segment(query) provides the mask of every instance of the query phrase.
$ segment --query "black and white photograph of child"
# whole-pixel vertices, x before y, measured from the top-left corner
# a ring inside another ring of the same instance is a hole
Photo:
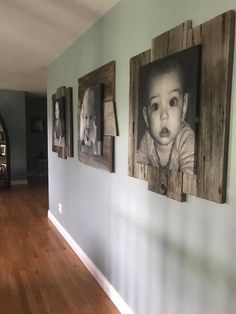
[[[140,163],[162,168],[191,174],[195,173],[197,144],[196,142],[198,114],[199,81],[200,71],[200,46],[196,46],[148,64],[140,68],[139,77],[138,119],[137,150],[136,161]]]
[[[56,100],[54,104],[54,122],[53,127],[54,125],[53,132],[53,137],[54,145],[61,147],[65,147],[65,107],[64,98],[59,98],[61,99]]]
[[[102,105],[103,107],[102,100],[102,85],[95,85],[97,86],[88,87],[85,91],[82,102],[81,106],[80,117],[80,135],[81,151],[85,153],[96,155],[102,155]]]

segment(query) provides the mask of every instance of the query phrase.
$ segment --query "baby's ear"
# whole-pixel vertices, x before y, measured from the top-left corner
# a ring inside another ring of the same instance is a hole
[[[149,128],[148,117],[148,112],[146,111],[148,111],[146,106],[144,106],[143,109],[143,114],[146,126],[148,127],[146,128]]]
[[[183,105],[182,116],[182,123],[185,119],[185,118],[187,111],[189,98],[189,94],[187,93],[185,93],[183,101]]]

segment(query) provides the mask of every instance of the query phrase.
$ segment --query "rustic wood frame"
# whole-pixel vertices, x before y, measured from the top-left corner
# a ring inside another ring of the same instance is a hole
[[[229,11],[207,22],[193,28],[191,21],[187,21],[152,40],[152,48],[134,57],[130,61],[130,107],[129,144],[129,176],[149,181],[148,182],[148,189],[181,202],[186,200],[186,194],[194,195],[209,200],[220,203],[226,202],[226,192],[228,149],[230,111],[232,76],[234,46],[235,18],[235,11]],[[197,158],[197,171],[195,175],[185,174],[175,171],[167,170],[146,165],[136,163],[137,129],[138,87],[138,74],[139,68],[143,65],[193,46],[198,44],[202,44],[201,69],[201,81],[199,127],[197,141],[198,145]]]
[[[68,157],[72,157],[74,156],[73,149],[73,117],[72,96],[72,88],[63,86],[63,87],[58,88],[56,93],[52,97],[52,105],[54,106],[55,102],[60,98],[64,98],[65,106],[65,147],[60,147],[54,144],[53,131],[54,133],[54,117],[52,117],[52,151],[58,153],[58,157],[65,159]]]
[[[112,172],[114,172],[114,136],[104,134],[103,139],[102,155],[101,156],[89,154],[82,152],[80,148],[81,145],[79,137],[80,131],[80,111],[84,93],[87,88],[99,84],[103,84],[103,100],[104,108],[111,102],[113,102],[114,118],[115,116],[115,60],[109,63],[82,77],[78,81],[78,96],[79,100],[78,113],[78,159],[84,163],[91,166]],[[114,125],[114,129],[116,129],[116,120],[117,119],[113,120]],[[106,123],[106,116],[104,116],[104,124]],[[107,117],[109,120],[110,125],[110,117]],[[102,111],[106,113],[106,110]]]

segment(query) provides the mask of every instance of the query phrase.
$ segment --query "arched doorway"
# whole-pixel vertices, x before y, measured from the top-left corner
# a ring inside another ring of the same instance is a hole
[[[0,189],[5,188],[10,188],[11,184],[10,171],[10,150],[9,139],[7,129],[1,114],[0,115]]]

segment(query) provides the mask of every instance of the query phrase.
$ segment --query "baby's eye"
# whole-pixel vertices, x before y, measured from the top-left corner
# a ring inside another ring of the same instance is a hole
[[[174,98],[171,98],[169,103],[171,107],[172,106],[177,106],[178,104],[178,99],[176,97],[172,97]]]
[[[155,111],[159,109],[159,103],[155,102],[153,102],[152,104],[151,102],[151,107],[152,111]]]

